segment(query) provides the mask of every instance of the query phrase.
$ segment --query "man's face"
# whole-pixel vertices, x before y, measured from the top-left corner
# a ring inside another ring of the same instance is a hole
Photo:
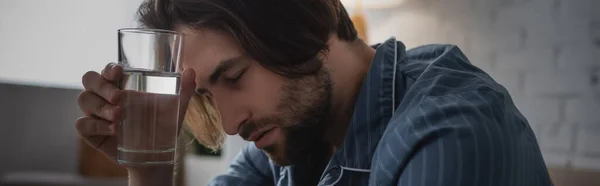
[[[211,93],[221,114],[222,128],[227,134],[232,135],[238,134],[246,140],[253,141],[258,148],[263,149],[276,164],[283,165],[294,164],[315,153],[320,154],[328,148],[321,148],[326,144],[322,139],[328,120],[332,86],[328,71],[323,70],[313,75],[293,79],[282,76],[270,71],[246,54],[236,41],[229,35],[209,29],[194,30],[187,28],[178,29],[185,34],[182,56],[183,68],[191,68],[195,70],[197,88],[200,93],[207,91]]]

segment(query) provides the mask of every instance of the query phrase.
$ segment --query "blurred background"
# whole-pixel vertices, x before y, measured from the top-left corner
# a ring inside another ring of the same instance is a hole
[[[516,104],[529,121],[536,134],[556,186],[600,186],[600,0],[363,0],[359,3],[354,0],[342,0],[361,32],[361,36],[372,45],[394,36],[410,48],[429,43],[446,43],[458,45],[474,64],[489,73],[510,91]],[[125,185],[126,173],[80,142],[74,127],[75,120],[82,115],[75,99],[81,90],[81,76],[88,70],[100,71],[106,63],[117,60],[117,28],[135,27],[134,14],[141,0],[0,0],[0,185]],[[204,185],[214,176],[225,171],[229,163],[245,142],[236,136],[228,138],[224,149],[218,155],[209,155],[192,145],[184,158],[183,184],[191,186]]]

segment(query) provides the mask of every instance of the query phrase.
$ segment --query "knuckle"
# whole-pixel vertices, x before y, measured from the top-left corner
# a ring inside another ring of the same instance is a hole
[[[97,115],[98,115],[107,120],[113,121],[112,120],[116,119],[115,118],[113,111],[114,113],[114,106],[110,104],[101,104],[103,105],[99,106],[97,112],[96,110]]]
[[[112,83],[108,83],[107,82],[103,83],[100,87],[102,91],[109,93],[114,89],[115,89],[115,87]]]
[[[78,104],[81,105],[82,102],[84,98],[84,95],[86,91],[83,91],[79,93],[77,97]]]
[[[94,109],[96,111],[94,112],[101,116],[105,116],[102,114],[107,113],[104,111],[108,109],[108,104],[98,104],[100,105],[96,105]]]
[[[91,78],[94,78],[92,77],[98,74],[98,73],[94,71],[87,71],[82,77],[83,80],[87,80]]]
[[[83,106],[85,102],[88,98],[90,93],[92,92],[88,91],[82,91],[78,96],[77,98],[78,102],[79,105],[82,106]]]
[[[81,135],[82,133],[84,134],[90,131],[86,131],[86,125],[89,125],[91,118],[85,117],[81,117],[76,120],[76,128],[79,132]]]
[[[84,87],[88,88],[93,81],[99,74],[97,72],[93,71],[87,71],[82,77],[82,83],[84,86]]]

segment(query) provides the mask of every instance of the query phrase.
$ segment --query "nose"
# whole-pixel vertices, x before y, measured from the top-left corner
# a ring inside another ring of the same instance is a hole
[[[216,92],[213,95],[214,100],[221,115],[222,126],[226,134],[231,135],[237,135],[239,131],[240,126],[249,118],[249,112],[246,111],[239,101],[236,101],[230,97],[224,92],[220,94]]]

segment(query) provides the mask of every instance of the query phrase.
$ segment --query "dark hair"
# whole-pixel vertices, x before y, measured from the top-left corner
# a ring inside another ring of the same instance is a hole
[[[297,77],[316,73],[322,66],[321,58],[328,52],[327,41],[330,35],[334,33],[342,40],[353,41],[357,39],[357,32],[344,8],[339,0],[146,0],[138,9],[138,18],[143,27],[172,30],[177,26],[187,26],[194,29],[203,28],[217,29],[231,34],[246,52],[263,66],[274,72],[287,77]]]

